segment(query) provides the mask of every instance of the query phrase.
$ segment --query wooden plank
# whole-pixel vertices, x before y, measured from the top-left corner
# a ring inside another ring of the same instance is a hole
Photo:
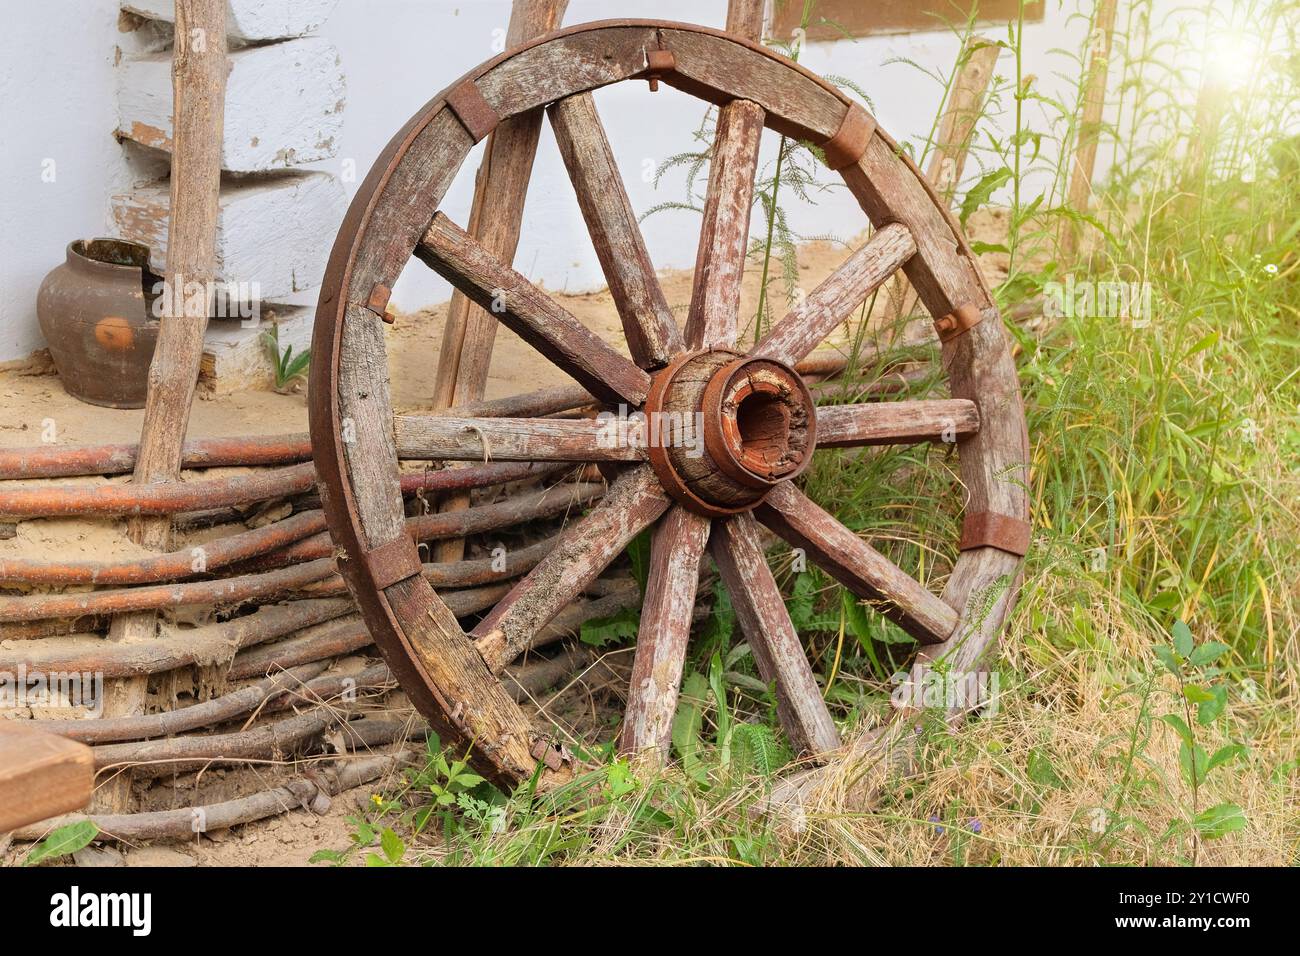
[[[926,176],[944,202],[950,203],[957,185],[961,180],[977,122],[983,113],[985,99],[1002,46],[982,36],[971,36],[960,54],[961,62],[948,97],[937,132],[933,151],[926,168]]]
[[[227,63],[225,36],[225,0],[177,0],[177,45],[173,54],[174,150],[171,168],[169,288],[177,291],[197,282],[209,291],[205,296],[171,295],[171,307],[164,317],[150,368],[146,404],[133,482],[153,484],[178,481],[184,441],[203,352],[203,339],[211,304]],[[103,714],[106,718],[142,714],[147,695],[147,677],[106,684]],[[108,641],[127,644],[154,638],[158,627],[154,611],[116,616],[109,629]],[[135,543],[153,551],[170,551],[171,517],[133,519],[127,530]],[[119,813],[132,802],[129,773],[121,773],[101,790],[97,809]],[[202,44],[186,45],[184,39],[197,36],[206,38]]]
[[[626,436],[618,435],[606,421],[590,419],[458,418],[443,416],[398,416],[395,421],[397,454],[400,459],[479,461],[560,461],[583,462],[608,461],[639,461],[645,458],[641,428],[635,428]]]
[[[740,99],[721,108],[718,117],[694,275],[692,296],[686,326],[686,340],[690,348],[731,348],[736,344],[742,278],[747,250],[755,174],[764,116],[762,106]]]
[[[775,685],[779,716],[793,747],[801,754],[819,755],[840,747],[839,734],[823,700],[800,639],[794,629],[760,543],[757,522],[747,512],[730,519],[715,522],[709,546],[764,680]]]
[[[672,719],[675,715],[695,603],[701,559],[710,533],[711,521],[675,505],[655,528],[651,548],[651,562],[646,587],[619,749],[663,764],[669,757]]]
[[[472,631],[479,649],[493,673],[499,673],[527,649],[531,638],[605,569],[642,530],[663,515],[670,503],[649,465],[641,465],[615,479],[601,504],[560,535],[553,552],[524,578]]]
[[[978,432],[980,425],[979,413],[975,402],[963,399],[947,400],[908,400],[819,407],[817,411],[817,448],[827,448],[916,443],[930,441],[955,442]]]
[[[642,405],[649,387],[650,377],[628,359],[619,354],[546,294],[513,269],[509,269],[444,215],[438,212],[417,248],[418,257],[511,329],[598,398],[610,402]]]
[[[94,784],[94,763],[91,749],[84,744],[22,726],[20,720],[0,720],[0,834],[68,812],[83,809],[90,800]]]
[[[559,101],[548,110],[556,140],[574,186],[578,202],[623,325],[632,359],[644,368],[663,367],[685,344],[654,270],[644,240],[591,95],[584,93]]]
[[[803,548],[810,559],[860,598],[875,602],[878,611],[923,643],[932,644],[947,639],[956,628],[958,616],[955,610],[920,584],[800,492],[788,481],[774,488],[755,512],[757,519],[795,547]]]
[[[237,173],[287,168],[336,156],[341,138],[346,89],[341,61],[335,47],[322,37],[311,37],[284,42],[249,46],[230,53],[224,132],[218,131],[220,167]],[[158,150],[173,151],[170,53],[125,58],[119,67],[118,135]],[[206,34],[208,47],[225,49],[224,35]]]
[[[874,291],[886,282],[906,260],[915,253],[916,245],[905,225],[893,223],[880,230],[797,306],[779,321],[750,352],[750,356],[774,359],[792,366],[811,352],[840,324],[850,317]]]
[[[340,181],[325,173],[286,172],[253,179],[231,180],[223,183],[219,196],[216,238],[216,280],[232,286],[231,292],[246,291],[237,304],[258,300],[273,301],[320,285],[332,235],[336,232],[346,209],[346,197]],[[171,188],[166,181],[154,181],[112,197],[111,208],[116,235],[149,246],[153,271],[163,275],[166,270],[167,232]],[[225,318],[247,318],[252,317],[227,310]]]

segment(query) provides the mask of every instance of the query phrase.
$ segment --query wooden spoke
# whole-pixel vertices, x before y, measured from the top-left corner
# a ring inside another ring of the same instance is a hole
[[[980,425],[978,409],[974,402],[963,399],[883,402],[819,407],[817,411],[817,448],[917,443],[928,441],[954,442],[978,432]]]
[[[456,418],[436,416],[399,416],[395,418],[395,433],[398,458],[420,460],[576,462],[614,461],[639,461],[645,458],[642,429],[630,425],[627,434],[619,434],[614,427],[617,423],[590,419],[482,418]]]
[[[584,93],[556,102],[548,111],[559,148],[572,181],[593,244],[622,321],[630,353],[637,364],[645,368],[664,367],[685,344],[658,280],[591,95]]]
[[[892,223],[875,233],[870,240],[812,292],[800,305],[784,316],[750,352],[750,356],[774,359],[792,366],[805,357],[907,261],[917,250],[908,227],[900,223]]]
[[[839,747],[839,735],[822,698],[821,693],[760,544],[758,525],[749,513],[715,523],[709,548],[716,562],[764,680],[775,683],[779,715],[794,747],[802,754],[820,754]]]
[[[649,387],[649,375],[617,352],[518,272],[504,265],[442,213],[437,213],[416,249],[416,255],[480,306],[496,315],[505,324],[594,395],[606,401],[641,405]]]
[[[874,549],[799,491],[788,481],[773,488],[755,513],[756,517],[790,544],[803,549],[812,560],[859,597],[883,603],[877,609],[922,643],[937,643],[947,639],[955,629],[958,619],[957,612]]]
[[[697,588],[700,562],[710,531],[710,520],[675,505],[655,528],[651,551],[651,562],[642,611],[620,747],[625,752],[663,761],[669,757],[672,720],[676,710]]]
[[[498,604],[472,632],[480,652],[493,673],[497,674],[528,648],[531,638],[600,574],[639,532],[661,516],[670,503],[648,465],[641,465],[615,479],[601,504],[559,536],[554,550],[527,575]]]
[[[732,348],[736,342],[741,286],[747,247],[757,159],[765,112],[757,103],[739,99],[720,107],[695,268],[693,290],[686,328],[688,348]]]

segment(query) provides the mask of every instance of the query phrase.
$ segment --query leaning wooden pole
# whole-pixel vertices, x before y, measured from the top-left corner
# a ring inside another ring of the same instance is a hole
[[[926,177],[947,204],[951,204],[962,177],[977,123],[982,114],[993,72],[1002,47],[983,36],[970,36],[959,54],[958,67],[937,132],[934,148],[926,167]],[[889,293],[888,323],[911,313],[918,298],[901,272],[893,279]]]
[[[1083,94],[1083,105],[1076,141],[1067,196],[1067,207],[1081,213],[1088,211],[1098,145],[1100,140],[1108,77],[1108,67],[1117,9],[1118,0],[1099,0],[1090,37],[1090,53]],[[1060,259],[1065,262],[1074,257],[1079,245],[1079,225],[1074,219],[1062,219],[1059,237]]]
[[[488,138],[476,181],[468,232],[502,262],[512,263],[518,243],[524,205],[544,114],[541,108],[500,123]],[[482,309],[456,290],[448,310],[433,399],[434,409],[480,401],[484,395],[497,324],[497,316]],[[517,46],[559,28],[568,0],[515,0],[507,34],[507,47]],[[464,555],[464,539],[451,539],[438,544],[436,561],[459,561]],[[469,495],[459,493],[441,502],[440,510],[451,511],[468,508]]]
[[[173,57],[173,124],[166,288],[160,333],[149,372],[147,401],[133,480],[140,485],[178,481],[183,447],[202,356],[203,342],[212,296],[227,62],[226,57],[226,0],[177,0]],[[104,717],[117,717],[143,714],[147,691],[147,676],[114,682],[105,689]],[[133,518],[128,533],[137,544],[160,553],[170,549],[172,525],[170,517]],[[110,642],[131,643],[154,638],[158,625],[155,611],[115,617],[109,631]],[[123,772],[98,792],[97,807],[104,812],[124,812],[131,802],[130,775]]]

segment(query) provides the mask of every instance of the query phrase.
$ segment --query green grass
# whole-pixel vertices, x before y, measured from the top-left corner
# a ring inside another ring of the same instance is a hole
[[[1293,2],[1203,5],[1181,31],[1150,22],[1150,2],[1121,3],[1109,95],[1121,122],[1102,133],[1102,154],[1116,159],[1090,210],[1063,208],[1067,170],[1049,157],[1072,148],[1079,125],[1078,98],[1048,99],[1023,75],[1020,24],[1012,23],[987,110],[1013,117],[1013,132],[1001,140],[982,125],[963,195],[973,224],[988,216],[987,186],[997,182],[1008,235],[988,246],[1007,272],[996,291],[1015,341],[1032,445],[1030,485],[1035,533],[1022,594],[1000,643],[998,709],[959,728],[926,725],[912,772],[846,760],[799,812],[755,813],[788,768],[770,693],[760,680],[723,594],[694,642],[674,737],[676,764],[664,773],[643,773],[612,757],[613,726],[589,755],[600,767],[558,793],[502,795],[481,784],[432,813],[427,778],[390,793],[358,830],[356,860],[385,840],[374,862],[503,864],[588,862],[727,863],[1091,864],[1300,862],[1300,767],[1295,716],[1300,695],[1300,514],[1300,124],[1300,8]],[[940,446],[822,454],[806,478],[808,493],[936,592],[952,567],[962,500],[954,456]],[[913,643],[814,569],[798,570],[786,548],[769,556],[845,737],[876,725],[888,712],[889,677],[910,661]],[[808,147],[791,143],[759,185],[765,238],[753,251],[765,288],[755,326],[765,324],[794,243],[780,208],[816,190],[807,172]],[[1045,315],[1040,297],[1071,276],[1075,282],[1148,283],[1149,316]],[[889,350],[890,331],[861,324],[851,338],[857,349],[885,349],[877,361],[858,360],[860,385],[900,364],[935,359],[930,347]],[[1253,70],[1200,79],[1205,35],[1256,51]],[[1084,241],[1079,259],[1059,260],[1061,222],[1079,224]],[[1082,51],[1060,54],[1062,73],[1082,76]],[[913,382],[910,395],[941,394],[935,375]],[[703,169],[702,153],[674,160]],[[922,159],[931,143],[908,145]],[[1225,755],[1210,773],[1201,762]]]

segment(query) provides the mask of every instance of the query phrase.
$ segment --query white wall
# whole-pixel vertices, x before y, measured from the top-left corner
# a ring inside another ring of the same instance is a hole
[[[13,11],[0,38],[0,107],[5,129],[0,196],[0,360],[22,357],[42,344],[33,303],[42,276],[61,261],[67,241],[107,230],[109,196],[137,177],[114,138],[116,46],[137,48],[141,39],[119,32],[116,0],[48,0]],[[343,175],[351,194],[386,141],[417,109],[457,76],[491,56],[509,18],[509,0],[343,0],[320,32],[338,47],[347,77],[347,106],[339,156],[315,166]],[[809,45],[801,61],[815,71],[852,77],[870,92],[881,125],[900,139],[926,136],[940,95],[939,87],[906,65],[881,65],[903,54],[933,69],[948,70],[957,51],[956,38],[938,32]],[[705,105],[667,87],[652,95],[644,82],[633,82],[598,92],[597,100],[636,210],[686,197],[682,176],[669,177],[656,189],[643,173],[675,153],[701,148],[691,137],[705,113]],[[554,143],[546,130],[540,148],[516,266],[549,288],[588,289],[603,283]],[[718,27],[725,19],[726,0],[571,0],[565,22],[636,16],[690,21]],[[698,215],[670,210],[652,217],[643,225],[652,257],[660,267],[690,267],[694,260]],[[1050,2],[1047,22],[1027,27],[1026,44],[1033,52],[1026,68],[1050,89],[1063,62],[1051,63],[1045,51],[1055,47],[1076,48],[1083,23],[1070,20]],[[825,195],[814,208],[792,208],[792,226],[802,234],[853,237],[865,224],[857,205],[841,190]],[[443,282],[415,261],[396,288],[394,302],[406,310],[444,300],[449,294]],[[461,223],[467,218],[477,152],[463,170],[443,206]],[[42,182],[42,161],[56,161],[54,182]],[[769,134],[763,161],[772,157],[776,139]],[[1005,55],[998,72],[1011,69]]]

